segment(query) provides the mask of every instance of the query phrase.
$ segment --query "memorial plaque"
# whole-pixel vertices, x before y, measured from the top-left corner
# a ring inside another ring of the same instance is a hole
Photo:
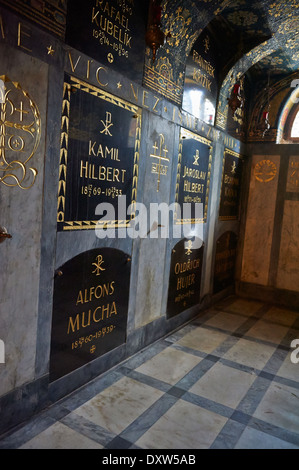
[[[66,43],[81,52],[137,82],[141,83],[142,79],[145,51],[145,35],[149,0],[111,0],[107,1],[93,0],[71,0],[68,4],[68,8],[66,32]]]
[[[167,309],[167,317],[169,318],[178,314],[199,303],[200,299],[200,290],[203,259],[203,251],[204,249],[201,240],[197,239],[184,239],[177,243],[172,251],[170,271],[168,296]]]
[[[77,256],[60,267],[55,278],[54,290],[50,367],[50,382],[54,381],[110,351],[126,342],[127,317],[131,262],[126,254],[118,250],[110,248],[103,248],[88,251]]]
[[[206,29],[199,37],[192,49],[187,61],[186,66],[184,90],[182,108],[199,119],[211,125],[214,124],[218,87],[218,76],[216,60],[217,53],[213,38]]]
[[[231,231],[227,231],[217,240],[216,247],[215,265],[214,272],[214,293],[217,293],[232,285],[233,285],[235,276],[235,268],[237,245],[237,237],[235,233]]]
[[[212,150],[211,141],[199,135],[193,133],[182,128],[179,149],[176,188],[176,195],[175,200],[179,205],[181,210],[181,214],[175,214],[175,224],[194,223],[201,223],[206,221],[207,216],[212,159]],[[183,217],[183,203],[191,203],[191,218]],[[202,213],[199,217],[195,212],[195,204],[202,204]]]
[[[96,209],[97,205],[104,202],[112,204],[115,212],[111,219],[105,217],[107,226],[118,227],[125,227],[134,216],[134,206],[136,202],[141,131],[141,113],[140,109],[103,91],[72,77],[66,77],[64,88],[61,141],[58,206],[58,212],[57,216],[58,230],[73,230],[92,229],[100,225],[96,217]],[[118,212],[119,196],[126,196],[126,211]],[[131,216],[127,216],[127,210],[130,203],[132,209]]]
[[[229,149],[225,149],[223,164],[222,184],[221,189],[219,219],[222,220],[237,220],[239,216],[239,203],[241,184],[243,161],[239,154]]]

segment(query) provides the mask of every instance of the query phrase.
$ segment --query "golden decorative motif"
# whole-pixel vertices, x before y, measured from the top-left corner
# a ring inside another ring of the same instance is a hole
[[[38,171],[34,168],[28,167],[28,164],[34,155],[39,145],[41,133],[41,121],[38,108],[29,95],[21,86],[18,82],[13,82],[6,76],[0,76],[1,91],[0,104],[0,182],[7,186],[12,187],[17,186],[22,189],[28,189],[32,187],[35,182]],[[28,177],[28,172],[31,178]]]
[[[277,173],[277,168],[275,164],[270,160],[266,159],[259,162],[255,165],[254,171],[254,175],[257,181],[264,183],[266,183],[272,181],[275,177]]]

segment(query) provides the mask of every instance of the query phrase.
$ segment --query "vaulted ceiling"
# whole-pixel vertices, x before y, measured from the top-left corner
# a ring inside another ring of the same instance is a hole
[[[287,74],[299,70],[299,0],[265,0],[261,1],[243,0],[164,0],[162,4],[164,9],[164,23],[165,27],[179,17],[184,18],[184,23],[188,23],[188,27],[185,33],[185,38],[181,38],[181,48],[185,49],[187,53],[204,28],[208,28],[218,44],[219,55],[223,72],[227,72],[240,58],[252,51],[244,60],[248,69],[253,67],[252,74],[263,74],[270,69],[272,74]]]

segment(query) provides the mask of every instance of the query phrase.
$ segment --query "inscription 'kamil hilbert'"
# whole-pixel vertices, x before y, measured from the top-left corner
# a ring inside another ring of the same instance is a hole
[[[80,165],[80,178],[87,178],[87,179],[104,181],[121,183],[125,183],[126,170],[112,167],[113,166],[99,165],[81,160]],[[97,157],[103,160],[107,160],[120,161],[119,156],[119,149],[115,147],[109,147],[98,142],[90,140],[89,143],[89,148],[88,157]],[[110,112],[106,112],[106,116],[105,120],[100,120],[102,128],[100,133],[113,138],[111,127],[114,125],[112,121],[112,116]]]

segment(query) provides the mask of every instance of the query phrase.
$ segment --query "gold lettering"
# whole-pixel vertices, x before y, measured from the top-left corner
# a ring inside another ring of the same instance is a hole
[[[68,331],[67,334],[71,333],[70,332],[70,328],[71,328],[73,333],[75,332],[75,328],[77,327],[77,332],[80,328],[80,322],[79,324],[80,316],[78,313],[74,322],[72,318],[73,317],[69,317]]]
[[[77,300],[76,305],[78,305],[78,303],[82,303],[82,304],[84,303],[83,298],[82,291],[79,291],[78,297]]]
[[[156,111],[157,104],[159,103],[160,99],[161,98],[157,98],[155,95],[156,100],[155,104],[153,108],[153,111],[157,112],[159,111]]]
[[[133,94],[133,95],[137,103],[138,101],[138,91],[139,91],[137,87],[137,93],[135,92],[133,84],[131,82],[131,87]]]
[[[143,101],[142,103],[144,107],[149,108],[145,103],[145,99],[148,99],[148,93],[147,91],[143,91]]]
[[[108,85],[108,82],[104,83],[101,82],[99,76],[99,74],[101,70],[105,71],[105,73],[107,73],[106,69],[103,67],[99,67],[96,72],[96,78],[99,84],[104,87]]]
[[[79,56],[77,60],[75,66],[74,64],[71,53],[71,51],[68,51],[68,54],[71,67],[73,73],[74,72],[75,72],[77,66],[81,58],[81,56]]]
[[[86,78],[89,79],[90,77],[90,66],[93,61],[94,60],[88,60],[87,63],[87,69]]]

